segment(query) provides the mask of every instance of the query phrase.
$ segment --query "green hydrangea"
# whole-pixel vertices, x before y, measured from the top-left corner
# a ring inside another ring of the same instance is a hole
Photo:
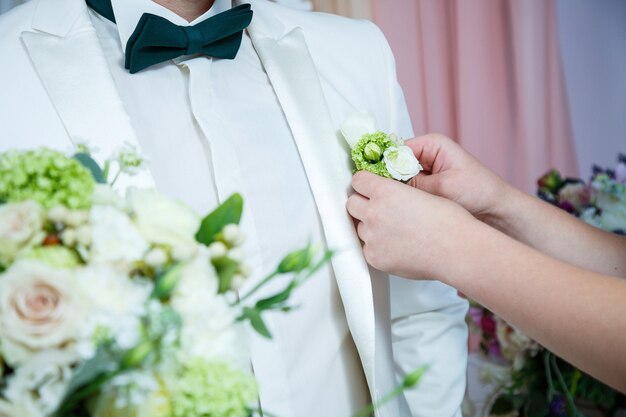
[[[62,205],[72,209],[85,209],[90,207],[95,183],[89,170],[82,165],[78,161],[59,152],[48,149],[39,149],[27,151],[10,151],[0,155],[0,200],[7,202],[17,202],[29,200],[34,200],[46,208]]]
[[[39,261],[55,268],[73,268],[79,265],[80,259],[76,252],[63,246],[39,246],[28,250],[19,256],[20,259],[26,259]]]
[[[382,132],[377,132],[370,134],[365,134],[353,148],[351,155],[356,167],[356,171],[366,170],[382,177],[391,178],[391,176],[387,169],[383,159],[383,153],[388,147],[396,146],[392,139],[386,134]]]
[[[171,417],[248,417],[248,405],[256,399],[257,395],[256,384],[252,376],[236,369],[224,362],[210,362],[203,359],[197,358],[189,361],[182,372],[175,381],[170,382]]]

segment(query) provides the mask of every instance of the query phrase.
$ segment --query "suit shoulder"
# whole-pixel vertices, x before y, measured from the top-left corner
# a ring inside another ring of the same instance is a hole
[[[253,7],[259,10],[260,13],[271,14],[289,26],[302,28],[306,36],[308,41],[319,39],[327,40],[331,39],[333,41],[328,43],[328,48],[338,44],[348,43],[352,44],[370,41],[372,37],[380,36],[380,32],[376,25],[369,21],[350,18],[328,13],[304,11],[291,8],[266,0],[258,0],[253,3]]]

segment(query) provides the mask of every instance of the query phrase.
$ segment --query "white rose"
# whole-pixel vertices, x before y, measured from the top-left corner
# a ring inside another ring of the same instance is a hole
[[[91,211],[90,215],[91,233],[91,241],[90,262],[100,264],[112,264],[123,268],[128,267],[135,261],[141,260],[146,252],[150,248],[148,244],[139,232],[127,214],[111,206],[94,206]]]
[[[608,231],[614,231],[619,230],[626,231],[626,203],[625,199],[621,199],[614,195],[601,191],[596,196],[596,205],[601,209],[601,213],[597,220],[601,228]]]
[[[17,368],[15,372],[8,380],[8,385],[4,394],[17,410],[22,410],[29,416],[38,416],[45,417],[56,411],[62,400],[72,375],[71,367],[75,361],[75,357],[71,353],[54,350],[40,352],[35,356],[31,357],[27,363]]]
[[[32,201],[26,201],[21,203],[0,205],[0,263],[8,264],[14,260],[18,252],[27,247],[40,243],[45,237],[43,230],[45,215],[43,208],[38,204]]]
[[[131,280],[124,274],[106,265],[88,266],[76,272],[77,284],[84,298],[90,309],[90,314],[85,329],[85,334],[83,338],[88,343],[92,341],[93,331],[98,328],[106,328],[119,347],[126,349],[132,347],[140,341],[141,318],[145,313],[145,304],[153,289],[153,285],[149,281],[139,280]],[[89,357],[89,345],[81,344],[81,355]]]
[[[414,177],[423,169],[410,147],[404,145],[397,147],[391,147],[384,151],[383,157],[386,167],[389,172],[394,179],[402,181],[406,181]]]
[[[195,236],[200,226],[201,221],[200,217],[185,205],[160,195],[156,190],[148,189],[143,190],[132,188],[126,194],[135,215],[135,223],[143,236],[149,243],[168,245],[176,252],[191,253],[195,253],[198,245]]]
[[[354,113],[348,117],[340,127],[340,131],[351,148],[354,148],[363,135],[377,132],[375,116],[366,111],[361,111]]]
[[[7,363],[14,366],[28,360],[35,353],[42,350],[55,348],[62,349],[71,349],[84,317],[85,308],[72,271],[65,269],[55,269],[39,262],[24,260],[16,263],[0,277],[0,335],[2,354]]]
[[[199,357],[210,359],[218,357],[229,358],[242,367],[249,361],[249,354],[246,348],[245,332],[242,326],[236,322],[237,312],[229,304],[224,297],[217,294],[219,283],[217,275],[210,261],[210,251],[203,247],[181,272],[179,281],[172,295],[171,302],[172,307],[179,313],[182,319],[181,340],[181,349],[179,353],[184,357]]]

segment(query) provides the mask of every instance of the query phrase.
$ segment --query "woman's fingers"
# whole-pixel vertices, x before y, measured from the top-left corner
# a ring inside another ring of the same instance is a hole
[[[346,205],[347,210],[350,215],[354,218],[358,220],[362,220],[364,219],[367,206],[369,200],[359,194],[354,194],[348,198]]]

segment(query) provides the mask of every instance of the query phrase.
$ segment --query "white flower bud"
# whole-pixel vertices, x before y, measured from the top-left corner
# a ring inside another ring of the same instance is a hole
[[[75,229],[68,228],[63,231],[61,235],[61,239],[64,245],[69,247],[74,246],[77,242],[77,233]]]
[[[147,264],[152,267],[159,267],[163,265],[167,262],[168,258],[167,253],[163,249],[159,248],[153,248],[145,255],[144,259]]]
[[[243,275],[237,274],[235,275],[234,275],[231,281],[231,289],[234,291],[238,291],[242,287],[245,282],[245,278]]]
[[[240,274],[244,276],[245,278],[249,277],[252,273],[252,269],[248,264],[244,263],[242,263],[239,268],[239,270]]]
[[[223,237],[226,243],[232,246],[238,246],[242,244],[245,238],[243,232],[239,226],[235,224],[229,224],[224,227],[223,232]]]
[[[92,243],[92,230],[90,226],[88,225],[82,225],[76,229],[76,238],[77,240],[81,245],[88,246]]]
[[[375,163],[379,161],[380,161],[383,151],[378,144],[377,144],[373,142],[369,142],[365,147],[363,153],[365,158],[369,161]]]
[[[56,223],[65,223],[66,218],[69,213],[69,211],[66,207],[62,206],[55,206],[48,211],[48,219]]]
[[[234,248],[229,251],[227,256],[231,259],[238,262],[242,262],[244,258],[244,254],[242,250],[239,248]]]
[[[87,222],[89,218],[89,212],[81,210],[75,210],[69,212],[66,217],[65,221],[67,225],[73,227],[77,227]]]
[[[220,258],[226,256],[228,249],[224,243],[218,241],[213,243],[207,248],[209,249],[211,258]]]

